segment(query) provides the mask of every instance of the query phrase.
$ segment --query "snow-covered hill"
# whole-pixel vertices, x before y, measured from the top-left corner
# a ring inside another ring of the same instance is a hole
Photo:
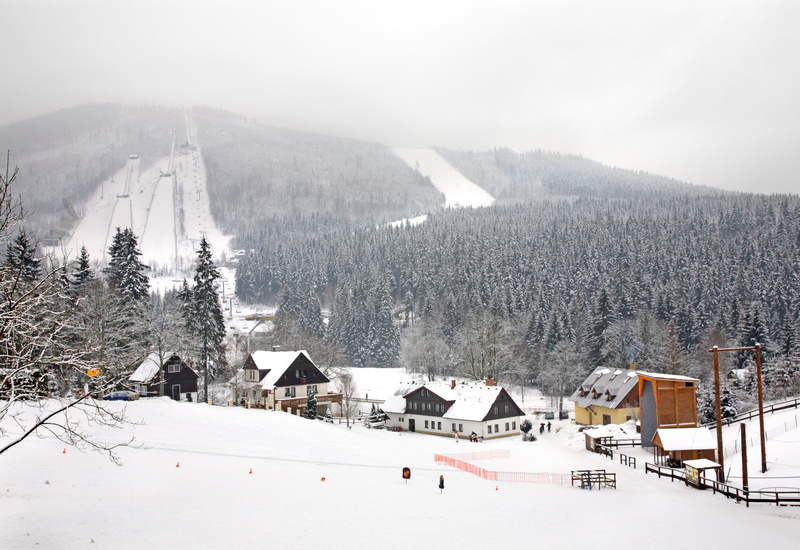
[[[405,549],[414,544],[448,548],[530,547],[614,549],[640,546],[644,540],[652,547],[754,548],[795,549],[800,532],[800,509],[763,505],[742,506],[709,491],[700,491],[644,473],[641,460],[638,470],[585,450],[576,426],[556,420],[554,431],[529,444],[513,438],[474,443],[418,434],[333,425],[269,411],[219,407],[154,398],[128,404],[128,418],[140,423],[120,429],[94,426],[91,433],[105,441],[122,441],[133,434],[142,448],[121,448],[123,463],[119,468],[97,453],[84,454],[49,437],[27,440],[0,456],[0,513],[6,519],[0,532],[0,548],[204,548],[319,545],[360,549]],[[566,473],[574,469],[604,469],[617,473],[617,490],[583,491],[577,488],[523,483],[496,483],[434,462],[434,453],[449,454],[508,449],[511,458],[476,463],[491,470]],[[404,374],[389,369],[386,381],[375,370],[357,378],[359,387],[371,397],[384,397]],[[799,430],[784,433],[785,447],[772,442],[769,460],[790,462]],[[411,480],[402,480],[403,467],[411,467]],[[440,474],[446,479],[443,493],[437,488]],[[8,415],[2,429],[15,430]],[[113,409],[123,409],[121,402],[107,403]],[[758,453],[751,453],[752,464],[759,463]]]
[[[477,185],[470,181],[454,168],[434,150],[423,148],[402,148],[395,149],[395,153],[413,168],[418,169],[421,174],[430,178],[431,182],[445,195],[446,207],[480,207],[493,205],[495,199],[485,191]]]
[[[209,241],[216,256],[226,250],[229,239],[216,226],[211,215],[200,146],[196,143],[196,131],[191,115],[187,112],[186,121],[189,147],[175,147],[171,166],[169,157],[165,157],[145,171],[140,171],[140,161],[133,151],[125,167],[109,180],[102,183],[101,187],[85,205],[83,216],[66,245],[66,252],[74,258],[82,246],[86,247],[92,259],[103,265],[107,260],[106,254],[117,227],[131,227],[139,239],[143,262],[156,268],[163,268],[170,272],[179,272],[191,264],[195,257],[197,244],[204,234]]]

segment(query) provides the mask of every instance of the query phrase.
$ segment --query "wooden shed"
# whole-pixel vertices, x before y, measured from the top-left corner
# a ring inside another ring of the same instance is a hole
[[[654,453],[661,452],[655,457],[658,464],[667,461],[673,465],[680,465],[689,460],[706,459],[711,461],[715,460],[716,441],[708,428],[663,428],[659,429],[653,437]]]
[[[685,376],[643,372],[638,372],[642,443],[645,448],[654,446],[653,439],[657,430],[664,428],[692,428],[697,427],[696,385],[699,380]]]

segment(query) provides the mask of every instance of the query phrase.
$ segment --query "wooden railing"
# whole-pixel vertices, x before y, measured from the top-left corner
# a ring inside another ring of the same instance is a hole
[[[616,489],[616,474],[607,472],[604,470],[572,470],[571,475],[572,485],[575,487],[576,483],[583,489],[589,489],[596,488],[599,490],[604,487]]]
[[[749,508],[749,503],[773,503],[779,506],[783,505],[800,506],[800,489],[791,488],[779,489],[746,490],[707,478],[698,480],[702,488],[711,488],[714,494],[720,493],[730,499],[734,499],[738,502],[744,501]],[[688,487],[689,482],[684,471],[660,466],[650,463],[646,463],[645,468],[646,473],[656,473],[660,479],[663,475],[673,480],[683,481]]]
[[[796,398],[794,399],[766,405],[763,408],[765,414],[793,408],[800,408],[800,398]],[[758,408],[741,413],[729,418],[723,419],[723,424],[728,425],[757,417],[759,414]],[[716,422],[712,422],[707,424],[703,424],[704,427],[708,427],[710,429],[716,429]]]

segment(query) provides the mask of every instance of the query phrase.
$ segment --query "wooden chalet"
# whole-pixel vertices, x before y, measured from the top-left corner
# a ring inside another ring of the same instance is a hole
[[[520,418],[525,414],[504,388],[491,384],[491,378],[486,384],[480,383],[433,382],[424,384],[414,383],[403,385],[394,396],[386,401],[382,409],[387,416],[386,424],[388,428],[452,437],[457,433],[461,438],[469,438],[471,434],[485,439],[505,437],[520,434]]]
[[[187,363],[174,353],[165,353],[164,365],[160,364],[160,357],[158,353],[151,353],[139,366],[128,379],[134,390],[142,397],[168,396],[177,401],[197,402],[199,374]]]
[[[626,370],[597,367],[568,399],[575,403],[575,422],[584,425],[595,425],[622,424],[638,416],[639,412],[639,400],[638,377],[635,370]]]
[[[241,375],[244,404],[249,407],[256,407],[298,413],[306,406],[308,396],[313,392],[316,396],[318,414],[325,414],[334,403],[342,404],[342,393],[329,393],[329,378],[319,370],[309,357],[306,351],[276,351],[257,351],[250,354],[241,370]]]
[[[686,376],[642,372],[638,371],[642,445],[647,448],[656,445],[653,441],[657,431],[662,429],[697,428],[696,384],[700,381]]]

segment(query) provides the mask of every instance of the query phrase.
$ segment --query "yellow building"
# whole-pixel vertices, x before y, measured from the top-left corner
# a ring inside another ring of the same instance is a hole
[[[575,420],[577,424],[593,425],[621,424],[632,419],[638,419],[639,409],[638,377],[635,370],[612,369],[603,367],[599,367],[582,383],[569,399],[575,403]]]

